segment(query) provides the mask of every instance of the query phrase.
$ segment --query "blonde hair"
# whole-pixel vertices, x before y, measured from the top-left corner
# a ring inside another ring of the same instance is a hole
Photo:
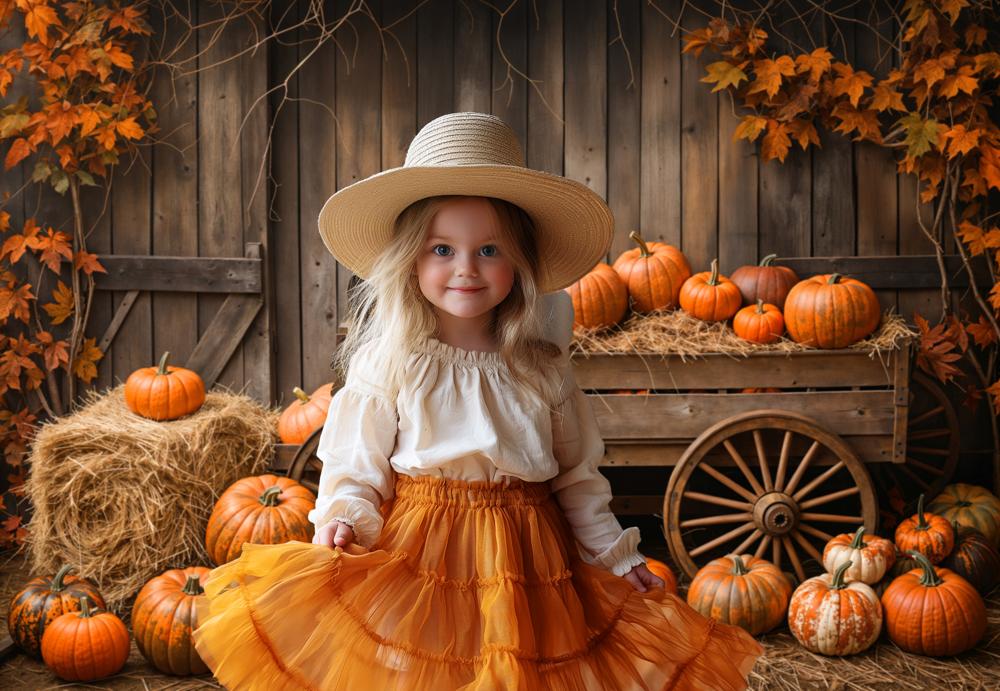
[[[391,391],[398,391],[406,361],[418,342],[436,333],[437,319],[431,304],[421,293],[414,268],[434,217],[444,204],[465,197],[457,196],[436,196],[422,199],[408,206],[396,219],[393,240],[377,258],[367,280],[358,282],[348,293],[350,314],[347,334],[334,359],[334,365],[342,376],[346,374],[352,358],[362,348],[369,349],[386,373],[386,386]],[[498,353],[511,372],[517,385],[535,394],[551,407],[556,401],[558,387],[550,375],[560,352],[559,347],[544,339],[539,309],[538,256],[532,220],[522,209],[504,200],[486,197],[497,217],[498,238],[513,266],[515,275],[510,293],[495,309],[491,327],[498,344]]]

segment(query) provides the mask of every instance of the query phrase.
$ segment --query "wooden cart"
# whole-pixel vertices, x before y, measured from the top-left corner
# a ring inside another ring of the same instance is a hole
[[[901,487],[905,496],[936,492],[949,480],[957,460],[959,438],[955,413],[943,391],[923,375],[911,375],[911,348],[908,344],[879,358],[854,350],[797,352],[790,354],[762,352],[743,359],[715,354],[684,360],[677,356],[611,354],[573,356],[577,382],[589,394],[606,447],[605,467],[672,467],[667,487],[652,495],[616,495],[613,506],[617,513],[660,514],[673,560],[689,577],[711,559],[730,552],[751,552],[771,559],[801,579],[818,569],[823,544],[834,534],[853,530],[862,523],[873,532],[880,518],[876,487]],[[319,432],[300,447],[279,448],[276,465],[315,490],[321,464],[314,454]]]

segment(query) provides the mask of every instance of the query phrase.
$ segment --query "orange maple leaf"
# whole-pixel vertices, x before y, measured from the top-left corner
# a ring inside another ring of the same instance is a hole
[[[833,56],[826,47],[820,47],[807,54],[798,55],[795,59],[796,71],[801,74],[809,71],[809,80],[816,81],[830,69]]]
[[[938,93],[946,98],[953,98],[961,91],[971,95],[978,87],[978,80],[972,76],[973,67],[970,65],[962,65],[956,74],[947,76],[943,79],[938,87]]]
[[[32,153],[34,149],[25,137],[20,137],[12,143],[5,159],[5,170],[9,170],[15,166]]]
[[[831,112],[832,117],[838,118],[842,121],[835,127],[835,131],[842,132],[849,135],[856,130],[858,134],[852,139],[856,141],[867,139],[877,142],[881,142],[881,134],[878,123],[877,112],[870,109],[860,111],[848,104],[841,102]]]
[[[840,76],[835,79],[833,83],[834,95],[847,95],[852,106],[856,107],[863,93],[864,88],[872,85],[872,76],[864,71],[855,71],[851,66],[841,63],[834,63],[833,68]]]
[[[1000,282],[996,282],[993,286],[989,294],[989,301],[992,307],[1000,312]]]
[[[941,11],[949,16],[950,24],[954,25],[958,19],[962,9],[969,6],[968,0],[939,0]]]
[[[937,378],[944,384],[963,373],[951,363],[961,360],[961,353],[956,351],[961,346],[953,322],[941,322],[932,328],[922,316],[915,314],[914,319],[920,333],[917,354],[917,364],[921,369]],[[960,327],[958,330],[964,337],[965,333]]]
[[[146,23],[143,19],[143,14],[141,10],[133,6],[127,6],[122,8],[117,12],[113,13],[109,19],[108,25],[110,29],[118,28],[122,29],[124,33],[134,33],[144,35],[149,35],[151,31]]]
[[[982,229],[966,220],[962,220],[957,229],[958,234],[973,256],[982,255],[986,248],[984,241],[984,234]]]
[[[77,110],[77,121],[80,126],[80,137],[89,135],[102,122],[102,118],[94,108],[87,106],[80,106]]]
[[[16,289],[6,286],[0,287],[0,323],[6,322],[11,315],[23,322],[28,323],[30,315],[29,304],[35,297],[31,292],[31,284],[23,284]]]
[[[6,232],[10,227],[10,216],[9,212],[0,209],[0,232]]]
[[[686,53],[691,52],[696,56],[700,56],[704,49],[713,43],[713,33],[711,27],[704,27],[691,31],[684,39],[685,44],[681,53]]]
[[[74,258],[74,268],[83,270],[85,274],[90,275],[96,272],[107,273],[106,269],[101,265],[96,254],[94,254],[82,251],[78,251]]]
[[[49,228],[47,235],[38,237],[36,241],[36,248],[42,251],[40,261],[56,274],[60,274],[60,264],[63,259],[72,261],[71,237],[65,233]]]
[[[761,151],[765,162],[777,158],[783,162],[789,150],[791,143],[788,133],[789,129],[787,124],[779,122],[775,120],[769,120],[767,134],[765,134],[762,144]]]
[[[19,1],[20,10],[25,11],[25,25],[27,29],[29,37],[37,37],[44,42],[47,40],[47,30],[49,26],[61,26],[57,15],[54,8],[50,7],[39,2],[30,4],[26,2]]]
[[[21,390],[21,375],[28,376],[27,389],[37,388],[37,383],[43,379],[44,375],[38,368],[30,356],[38,352],[38,347],[25,339],[23,333],[16,338],[9,338],[8,346],[0,355],[0,381],[8,389]]]
[[[767,119],[756,115],[749,114],[744,115],[740,123],[735,129],[733,137],[733,141],[744,138],[753,143],[765,128],[767,124]]]
[[[706,83],[716,83],[712,90],[713,93],[729,86],[739,86],[739,82],[749,79],[739,66],[727,61],[717,61],[706,66],[707,75],[699,80]]]
[[[49,314],[53,325],[59,325],[74,314],[75,309],[73,292],[63,281],[59,280],[56,287],[53,291],[52,295],[54,302],[43,305],[43,309]]]
[[[964,39],[967,47],[974,47],[983,43],[987,37],[987,32],[985,28],[976,24],[969,24],[964,31]]]
[[[987,52],[976,55],[974,59],[975,63],[974,73],[983,73],[990,77],[995,77],[1000,75],[1000,55],[996,52]]]
[[[105,53],[113,64],[127,71],[133,70],[133,59],[131,55],[123,51],[110,40],[104,46]]]
[[[980,135],[981,131],[976,128],[968,131],[963,124],[958,124],[944,132],[943,137],[949,141],[947,150],[949,160],[960,154],[966,154],[978,145]]]
[[[129,139],[137,140],[142,138],[144,134],[144,130],[140,127],[133,116],[124,120],[116,123],[116,128],[119,134]]]
[[[797,141],[803,150],[811,143],[818,147],[821,146],[819,136],[811,120],[796,119],[788,123],[790,136]]]
[[[1000,379],[984,390],[991,396],[995,414],[1000,415]]]
[[[945,77],[945,69],[940,60],[932,58],[923,61],[916,66],[913,72],[913,76],[914,82],[923,81],[925,85],[928,89]]]
[[[979,171],[986,182],[987,188],[996,188],[1000,191],[1000,151],[987,143],[983,142],[980,146],[980,154]]]
[[[883,81],[874,87],[874,92],[871,104],[871,108],[879,112],[889,109],[905,112],[907,109],[903,103],[902,98],[902,94],[889,86]]]
[[[73,372],[79,379],[88,384],[97,376],[98,372],[96,364],[102,359],[103,353],[96,345],[96,338],[86,338],[76,359],[73,365]]]
[[[769,97],[773,97],[780,90],[783,76],[794,76],[796,72],[795,62],[788,55],[783,55],[775,60],[765,59],[754,61],[754,66],[756,73],[756,80],[750,85],[748,93],[754,93],[764,91]]]
[[[37,237],[40,229],[36,226],[33,218],[29,218],[25,223],[23,230],[21,234],[14,234],[7,238],[0,250],[0,258],[9,257],[9,261],[13,264],[18,262],[27,249],[35,249],[37,246]]]
[[[50,371],[54,371],[62,365],[67,365],[69,362],[69,353],[68,349],[69,345],[65,340],[55,340],[53,336],[47,331],[40,331],[35,334],[36,339],[41,346],[44,361],[46,368]]]
[[[997,334],[988,320],[982,315],[980,315],[977,323],[968,323],[965,328],[969,334],[973,338],[976,345],[984,349],[997,342]]]

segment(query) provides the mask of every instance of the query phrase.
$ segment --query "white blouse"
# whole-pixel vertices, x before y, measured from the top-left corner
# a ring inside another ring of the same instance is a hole
[[[502,482],[507,476],[530,482],[551,481],[551,487],[581,546],[581,558],[621,576],[646,560],[636,549],[641,535],[635,526],[624,531],[608,505],[612,495],[608,480],[597,470],[605,449],[588,399],[577,386],[567,357],[558,373],[561,378],[560,402],[552,411],[536,396],[524,394],[497,352],[467,351],[430,338],[417,345],[406,364],[406,375],[398,391],[387,390],[377,364],[362,349],[354,356],[344,385],[333,397],[316,454],[323,463],[316,506],[308,518],[318,528],[335,519],[353,526],[357,542],[369,548],[381,534],[383,519],[377,507],[394,496],[393,472],[411,475],[430,475],[460,480]]]

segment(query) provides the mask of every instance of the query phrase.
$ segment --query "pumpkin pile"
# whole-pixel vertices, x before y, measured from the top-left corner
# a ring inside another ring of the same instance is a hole
[[[827,349],[846,348],[875,332],[881,320],[881,310],[877,296],[867,284],[837,273],[818,275],[801,280],[791,268],[772,265],[776,255],[768,254],[758,265],[738,267],[730,279],[719,271],[718,259],[712,259],[709,270],[693,274],[686,258],[680,250],[665,243],[646,241],[634,230],[629,237],[639,246],[622,253],[611,266],[603,262],[566,289],[574,305],[574,329],[593,330],[606,329],[619,323],[630,309],[638,315],[679,308],[697,319],[708,322],[732,322],[732,328],[741,339],[758,344],[774,343],[787,334],[790,339],[802,345]]]

